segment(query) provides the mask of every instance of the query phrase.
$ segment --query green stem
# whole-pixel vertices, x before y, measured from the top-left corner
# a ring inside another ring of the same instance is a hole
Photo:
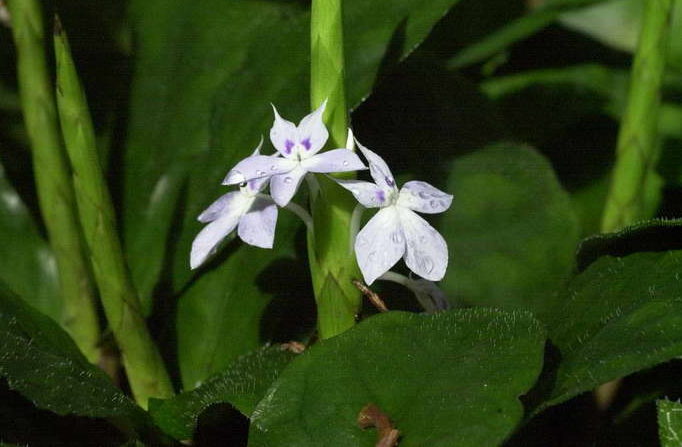
[[[317,306],[319,335],[322,339],[334,336],[353,326],[361,303],[361,296],[351,281],[360,276],[354,256],[348,253],[351,219],[355,203],[351,195],[329,178],[321,176],[319,180],[319,193],[310,195],[315,234],[308,232],[308,248],[310,265]],[[345,147],[348,121],[345,92],[342,0],[313,0],[311,18],[311,105],[313,109],[327,99],[325,120],[330,131],[331,143],[336,148]]]
[[[664,75],[668,45],[668,39],[673,0],[648,0],[645,7],[642,28],[633,66],[626,109],[619,132],[616,164],[614,168],[609,192],[602,221],[602,231],[607,232],[619,229],[638,220],[651,217],[660,198],[661,182],[654,169],[659,157],[658,140],[658,126],[660,103],[660,90]]]
[[[62,302],[62,315],[60,323],[71,336],[90,362],[97,362],[100,357],[99,341],[100,335],[94,288],[91,282],[90,274],[81,239],[81,232],[77,219],[73,188],[70,180],[68,164],[63,152],[45,54],[44,27],[40,5],[37,0],[12,0],[7,4],[12,20],[12,31],[16,47],[18,80],[24,119],[32,150],[33,167],[41,212],[57,263]]]
[[[99,159],[93,127],[85,96],[72,59],[66,35],[57,20],[55,26],[55,54],[57,62],[57,102],[64,139],[73,170],[73,178],[80,216],[94,271],[106,316],[121,352],[122,360],[136,401],[146,408],[149,397],[166,398],[173,394],[172,386],[159,352],[148,331],[141,309],[139,298],[131,280],[116,230],[114,211]]]

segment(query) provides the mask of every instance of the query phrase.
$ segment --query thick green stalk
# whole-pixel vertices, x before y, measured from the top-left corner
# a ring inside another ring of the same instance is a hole
[[[614,168],[610,188],[602,221],[602,231],[607,232],[619,229],[638,220],[650,217],[659,201],[661,182],[654,170],[659,157],[658,126],[660,103],[660,89],[663,80],[668,50],[668,37],[673,6],[673,0],[647,0],[643,20],[642,28],[632,70],[627,107],[621,125],[618,139],[616,164]]]
[[[9,0],[8,6],[12,19],[12,28],[17,54],[18,81],[25,124],[31,144],[33,165],[40,207],[52,249],[55,254],[59,276],[62,305],[61,324],[91,362],[97,362],[100,357],[99,341],[100,335],[95,296],[81,239],[81,231],[77,220],[75,200],[67,162],[63,151],[46,60],[44,38],[44,26],[39,2],[35,0]]]
[[[326,177],[320,177],[320,193],[311,198],[315,231],[308,235],[310,265],[317,305],[319,334],[321,338],[328,338],[338,334],[353,326],[361,303],[361,295],[350,281],[361,277],[353,253],[349,251],[351,218],[355,203],[351,195]],[[330,131],[331,143],[335,148],[345,147],[348,120],[345,93],[342,0],[313,0],[311,20],[311,105],[313,109],[327,99],[325,119]]]
[[[62,131],[73,170],[73,178],[80,217],[106,316],[121,352],[123,363],[136,401],[146,408],[149,397],[166,398],[173,394],[172,386],[159,352],[148,331],[141,309],[139,298],[131,280],[116,230],[114,211],[99,159],[93,127],[84,92],[72,59],[66,35],[57,20],[55,27],[55,53],[57,64],[57,102]]]

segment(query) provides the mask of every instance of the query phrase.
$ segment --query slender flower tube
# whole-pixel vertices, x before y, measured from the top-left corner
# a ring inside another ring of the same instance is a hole
[[[453,197],[425,182],[417,181],[407,182],[400,191],[396,186],[392,173],[384,160],[375,153],[355,141],[369,163],[370,173],[376,183],[357,180],[336,180],[340,185],[349,190],[362,205],[368,208],[381,208],[377,213],[357,235],[354,246],[358,263],[367,284],[371,284],[386,272],[402,258],[413,272],[429,281],[437,281],[443,278],[448,264],[448,252],[445,240],[433,227],[416,213],[442,213],[450,207]]]
[[[307,172],[320,173],[349,172],[366,168],[358,156],[353,152],[344,148],[335,149],[319,153],[327,141],[329,134],[322,120],[322,116],[326,106],[326,101],[316,110],[302,119],[298,126],[282,118],[274,107],[275,120],[270,132],[270,138],[281,157],[275,157],[260,155],[253,155],[241,161],[229,172],[222,184],[231,185],[243,183],[251,180],[269,178],[272,198],[280,206],[285,207],[294,196]]]

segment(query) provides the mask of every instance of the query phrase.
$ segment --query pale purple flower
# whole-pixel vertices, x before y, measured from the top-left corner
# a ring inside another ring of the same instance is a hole
[[[319,108],[302,119],[298,126],[282,118],[274,107],[275,120],[270,132],[270,138],[281,157],[271,157],[260,155],[251,156],[238,163],[228,174],[222,184],[230,185],[242,183],[253,179],[270,178],[270,192],[275,202],[282,207],[287,205],[295,194],[303,178],[308,172],[320,173],[348,172],[366,168],[360,159],[354,152],[344,148],[335,149],[319,153],[325,144],[329,135],[322,119],[326,104],[326,100]]]
[[[396,186],[392,173],[382,158],[356,141],[358,146],[369,163],[370,174],[376,183],[357,180],[338,180],[339,184],[350,191],[365,208],[381,208],[357,235],[354,246],[358,263],[366,283],[371,284],[404,257],[407,267],[421,277],[431,281],[437,281],[443,278],[448,264],[448,251],[445,239],[427,222],[414,212],[439,213],[449,209],[453,197],[424,182],[418,181],[409,181],[399,190]]]
[[[198,220],[203,223],[208,223],[196,237],[192,244],[190,259],[190,265],[193,270],[198,267],[214,252],[221,241],[236,229],[239,237],[248,244],[263,248],[273,248],[275,229],[278,213],[277,207],[271,198],[260,193],[267,186],[268,178],[262,178],[248,181],[236,191],[230,192],[220,197],[198,216]],[[254,151],[254,156],[258,156],[260,146]]]

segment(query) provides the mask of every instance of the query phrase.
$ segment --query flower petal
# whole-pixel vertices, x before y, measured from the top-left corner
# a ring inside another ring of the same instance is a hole
[[[405,238],[402,231],[398,214],[397,208],[392,206],[378,211],[358,234],[355,241],[355,249],[357,261],[366,283],[370,285],[379,277],[388,271],[405,254]]]
[[[313,155],[320,151],[324,146],[329,136],[328,131],[323,121],[323,116],[327,103],[326,99],[316,110],[302,119],[297,129],[298,133],[298,142],[302,148],[302,158]]]
[[[239,198],[240,192],[233,191],[225,194],[215,201],[197,217],[198,221],[204,223],[209,223],[219,218],[225,211],[229,212],[230,207],[241,204]]]
[[[370,173],[378,186],[388,191],[397,190],[394,178],[388,166],[382,158],[372,151],[365,147],[358,141],[356,139],[356,143],[368,162]]]
[[[387,195],[385,191],[373,183],[359,180],[339,180],[335,179],[338,184],[351,192],[360,204],[367,208],[374,208],[386,206],[387,201]]]
[[[406,242],[405,262],[412,271],[423,278],[433,281],[438,281],[442,279],[447,268],[448,260],[448,251],[446,242],[440,234],[427,222],[413,211],[402,207],[397,207]]]
[[[411,181],[404,184],[400,191],[397,204],[421,213],[440,213],[446,211],[450,206],[453,200],[453,196],[442,191],[423,181]]]
[[[241,183],[256,179],[267,177],[274,175],[285,173],[293,169],[297,164],[295,161],[282,158],[262,155],[255,155],[246,158],[239,162],[233,169],[229,171],[223,182],[224,185],[232,185]]]
[[[356,153],[346,149],[341,148],[320,153],[303,160],[301,162],[302,167],[309,172],[324,173],[345,172],[354,171],[366,168]]]
[[[294,169],[287,173],[273,176],[271,180],[270,190],[272,197],[277,204],[282,207],[286,206],[295,194],[303,178],[307,172],[299,165]]]
[[[274,105],[272,105],[275,117],[273,125],[270,131],[270,138],[273,145],[284,157],[289,158],[294,155],[293,149],[297,142],[298,136],[297,128],[294,123],[291,122],[282,118],[277,111]]]
[[[248,244],[262,248],[272,248],[274,242],[275,230],[278,212],[277,207],[273,201],[268,198],[258,197],[253,203],[248,211],[239,219],[238,234],[241,239]]]
[[[239,194],[233,202],[235,205],[230,208],[230,212],[225,213],[202,229],[193,241],[190,256],[190,268],[194,269],[200,266],[215,250],[220,242],[230,233],[235,229],[243,212],[249,201],[254,200]]]

